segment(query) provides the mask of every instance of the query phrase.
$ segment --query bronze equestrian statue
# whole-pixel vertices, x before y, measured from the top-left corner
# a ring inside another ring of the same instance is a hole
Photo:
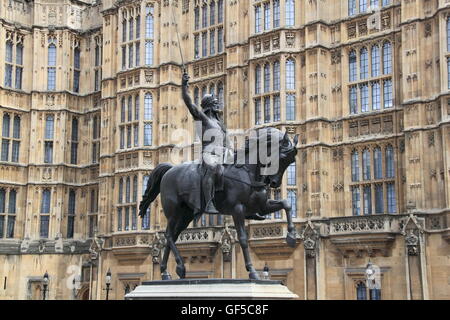
[[[285,210],[288,223],[288,234],[286,240],[289,246],[294,247],[296,242],[296,233],[291,215],[291,207],[287,200],[275,200],[269,199],[269,188],[280,188],[282,181],[282,177],[287,167],[296,160],[298,136],[291,142],[288,135],[274,128],[259,129],[257,135],[252,141],[248,140],[243,151],[245,163],[223,163],[220,150],[226,150],[225,140],[215,139],[215,146],[207,139],[201,144],[208,149],[207,159],[197,162],[188,162],[175,166],[168,163],[160,163],[151,173],[143,199],[140,204],[140,216],[143,217],[151,203],[161,194],[161,204],[167,220],[166,237],[166,246],[160,267],[162,279],[167,280],[172,279],[167,270],[167,263],[170,251],[174,254],[177,265],[176,272],[180,278],[185,278],[186,271],[183,260],[175,244],[181,232],[185,230],[191,222],[199,217],[206,211],[232,216],[244,257],[246,267],[250,279],[260,279],[252,263],[249,251],[247,234],[245,228],[245,219],[255,219],[283,209]],[[194,119],[201,120],[203,130],[213,129],[220,138],[220,131],[225,135],[226,130],[220,118],[219,106],[216,99],[209,95],[205,96],[202,100],[203,111],[195,106],[187,93],[187,88],[189,77],[184,73],[183,78],[183,98]],[[278,166],[276,171],[269,174],[265,170],[268,164],[260,156],[263,147],[265,152],[269,146],[277,148],[275,153]],[[238,157],[237,153],[232,155],[235,162]],[[204,194],[203,202],[199,195]],[[219,181],[220,188],[215,188]]]

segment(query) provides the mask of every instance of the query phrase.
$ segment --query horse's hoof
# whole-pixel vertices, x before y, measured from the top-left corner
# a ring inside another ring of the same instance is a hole
[[[177,275],[181,278],[179,279],[184,279],[186,274],[186,270],[184,266],[178,266],[176,267],[176,271]]]
[[[172,280],[171,275],[169,273],[165,273],[161,275],[163,281],[164,280]]]
[[[260,280],[260,278],[257,272],[250,272],[249,275],[249,279],[254,280]]]
[[[288,233],[286,239],[286,241],[289,247],[294,248],[296,244],[296,234],[294,233]]]

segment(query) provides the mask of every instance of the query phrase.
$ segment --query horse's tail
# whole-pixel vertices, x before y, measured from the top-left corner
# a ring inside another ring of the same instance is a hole
[[[145,193],[139,207],[139,216],[144,217],[150,204],[156,199],[160,192],[160,185],[162,178],[167,171],[171,169],[173,165],[166,163],[162,163],[157,166],[150,175]]]

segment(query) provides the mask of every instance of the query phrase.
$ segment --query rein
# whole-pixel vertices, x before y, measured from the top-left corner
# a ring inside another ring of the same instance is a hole
[[[233,177],[229,176],[225,174],[223,174],[223,177],[242,183],[249,186],[253,188],[260,188],[267,187],[267,184],[262,183],[258,184],[249,183]]]

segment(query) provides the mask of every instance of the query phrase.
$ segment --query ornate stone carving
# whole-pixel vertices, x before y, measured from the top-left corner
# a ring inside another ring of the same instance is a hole
[[[156,233],[152,242],[151,247],[151,251],[152,259],[153,263],[160,263],[161,252],[164,248],[166,245],[166,241],[165,237],[163,233]]]
[[[286,32],[285,36],[286,42],[286,47],[291,48],[293,48],[295,44],[295,32]]]

